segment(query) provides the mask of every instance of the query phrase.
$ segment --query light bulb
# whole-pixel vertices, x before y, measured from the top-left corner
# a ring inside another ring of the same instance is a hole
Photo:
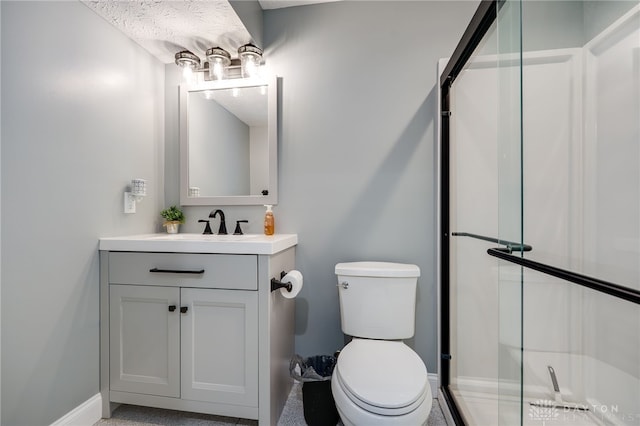
[[[259,66],[262,59],[263,50],[251,44],[247,44],[238,48],[238,53],[241,63],[241,74],[243,78],[247,78],[256,77],[258,73]]]
[[[185,66],[183,69],[183,81],[187,84],[193,85],[197,83],[198,76],[197,73],[195,73],[193,68],[189,66]]]
[[[175,56],[175,64],[182,68],[183,79],[188,83],[192,84],[194,81],[194,70],[200,66],[200,59],[195,55],[191,52],[187,50],[179,51]]]
[[[256,59],[258,59],[254,56],[247,56],[249,57],[245,58],[242,64],[242,76],[246,78],[248,78],[256,76],[257,72],[257,66]]]
[[[193,69],[189,66],[185,66],[184,65],[182,74],[184,79],[185,80],[190,82],[193,76]]]
[[[216,60],[213,64],[210,69],[211,71],[210,75],[213,79],[218,80],[222,80],[224,77],[224,71],[225,69],[223,65],[220,61]]]
[[[231,62],[230,58],[230,54],[225,50],[219,47],[214,47],[207,50],[207,59],[209,63],[209,73],[210,79],[215,80],[223,80],[226,76],[226,71]]]

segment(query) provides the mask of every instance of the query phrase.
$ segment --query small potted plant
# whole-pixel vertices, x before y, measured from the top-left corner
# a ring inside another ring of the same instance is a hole
[[[173,234],[178,233],[179,224],[184,223],[185,219],[184,213],[176,206],[174,205],[170,207],[161,211],[161,215],[165,220],[163,225],[166,229],[167,233]]]

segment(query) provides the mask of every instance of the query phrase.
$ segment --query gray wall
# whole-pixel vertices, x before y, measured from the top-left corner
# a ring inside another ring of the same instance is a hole
[[[252,37],[252,42],[259,47],[262,47],[263,43],[262,36],[263,38],[263,15],[261,6],[258,0],[229,0],[229,2],[240,19]]]
[[[629,0],[615,1],[617,0],[610,0],[606,1],[582,1],[584,10],[584,40],[585,44],[638,4],[637,1]]]
[[[421,267],[415,348],[424,359],[430,372],[436,372],[436,293],[435,270],[436,135],[435,122],[437,102],[437,60],[451,54],[477,6],[477,2],[353,2],[347,1],[265,11],[264,36],[265,57],[270,71],[282,77],[281,133],[279,150],[279,203],[274,209],[277,233],[298,233],[297,266],[305,276],[304,287],[297,300],[296,325],[296,351],[303,355],[332,353],[343,346],[334,267],[339,261],[378,260],[414,263]],[[250,219],[248,232],[262,232],[263,207],[224,207],[228,220]],[[205,218],[212,208],[187,208],[186,230],[201,232],[200,218]],[[176,93],[174,77],[167,73],[167,100]],[[167,145],[177,144],[177,132],[167,132]],[[177,192],[167,190],[167,202],[178,199]],[[177,120],[168,113],[167,122]]]
[[[520,51],[520,38],[522,38],[522,51],[533,51],[577,47],[581,47],[584,43],[584,34],[582,26],[583,18],[583,3],[578,1],[553,0],[549,1],[535,0],[537,1],[511,2],[506,3],[501,10],[499,22],[500,31],[495,31],[498,23],[494,22],[493,27],[484,38],[474,56],[497,54],[498,50],[502,53],[516,52]],[[520,11],[523,15],[520,20]]]
[[[102,236],[161,231],[159,209],[178,202],[177,66],[162,65],[79,2],[9,2],[1,4],[2,80],[1,106],[2,134],[1,158],[2,274],[2,424],[46,425],[54,421],[98,392],[98,274],[97,239]],[[298,267],[305,275],[305,286],[298,300],[296,351],[302,354],[329,353],[342,346],[334,271],[336,262],[366,259],[411,262],[421,266],[416,347],[433,373],[436,367],[435,212],[435,162],[436,60],[451,53],[478,2],[346,2],[269,11],[265,13],[265,45],[270,68],[284,78],[280,156],[280,203],[275,208],[277,231],[299,233]],[[148,178],[150,185],[149,196],[140,204],[136,215],[122,214],[122,194],[130,178]],[[225,207],[229,220],[250,218],[248,232],[262,232],[263,207]],[[210,208],[187,208],[186,232],[202,231],[196,220],[208,216]]]
[[[276,212],[280,231],[298,232],[300,240],[296,263],[305,276],[305,286],[298,300],[296,318],[296,351],[305,355],[332,352],[343,345],[334,267],[339,261],[380,260],[413,263],[420,267],[415,348],[425,361],[430,372],[436,372],[436,228],[436,164],[437,60],[451,54],[475,10],[477,2],[375,2],[343,2],[270,11],[265,14],[265,42],[270,66],[276,74],[283,76],[283,86],[280,203]]]
[[[554,0],[550,1],[523,1],[522,6],[522,35],[523,51],[529,51],[581,47],[606,28],[637,4],[635,1],[623,0],[589,1]],[[495,33],[483,43],[485,54],[495,53],[496,49]],[[511,37],[514,41],[514,46],[519,46],[519,30],[519,23],[513,27],[514,34],[508,35],[504,34],[506,26],[503,25],[502,43],[504,43],[506,37]],[[505,46],[500,45],[501,52],[505,52]]]
[[[2,424],[35,426],[50,424],[99,392],[98,343],[98,237],[160,230],[159,210],[163,204],[164,66],[108,24],[80,2],[17,2],[1,1],[2,113],[1,153],[2,277]],[[131,178],[148,178],[150,186],[149,194],[133,216],[123,214],[123,193]]]
[[[583,2],[575,1],[555,1],[522,1],[522,42],[524,51],[530,51],[576,47],[581,47],[584,43],[584,37],[582,29],[582,22]],[[514,34],[514,40],[518,39],[520,35]]]
[[[436,61],[451,54],[475,9],[476,3],[446,2],[338,2],[329,4],[270,11],[265,14],[265,48],[271,69],[283,78],[282,133],[280,163],[280,202],[276,212],[279,232],[298,232],[300,241],[296,262],[305,277],[305,286],[297,301],[296,322],[296,351],[304,355],[331,353],[343,345],[334,269],[335,263],[362,260],[378,260],[413,263],[420,267],[415,347],[432,373],[436,371],[436,334],[435,229],[437,72]]]

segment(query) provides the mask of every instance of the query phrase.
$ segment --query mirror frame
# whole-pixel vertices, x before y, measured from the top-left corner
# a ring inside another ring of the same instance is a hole
[[[278,122],[278,78],[275,76],[271,78],[242,78],[214,81],[209,81],[196,84],[180,84],[179,89],[179,124],[180,180],[179,184],[180,204],[186,206],[215,205],[254,205],[277,204],[278,186],[277,177],[278,173],[277,162]],[[268,159],[269,178],[268,187],[268,195],[207,196],[195,197],[188,197],[189,180],[188,111],[188,96],[189,92],[208,90],[217,90],[249,87],[267,85],[267,87]]]

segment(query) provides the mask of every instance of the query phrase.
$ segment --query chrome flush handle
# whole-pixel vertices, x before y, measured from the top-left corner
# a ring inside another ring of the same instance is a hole
[[[342,282],[338,284],[335,285],[338,286],[342,286],[342,288],[346,290],[347,288],[348,290],[349,284],[349,283],[345,281]]]

